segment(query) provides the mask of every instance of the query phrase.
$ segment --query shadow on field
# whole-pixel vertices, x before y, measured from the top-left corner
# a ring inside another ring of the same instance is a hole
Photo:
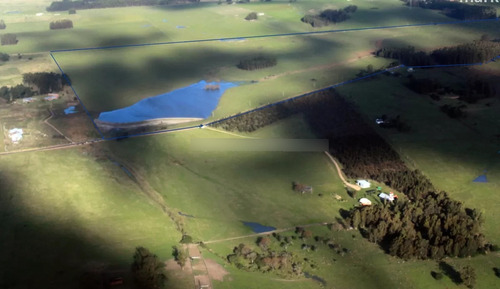
[[[117,274],[125,278],[126,283],[131,283],[129,268],[133,252],[128,256],[117,256],[103,250],[100,245],[106,242],[105,240],[91,238],[85,234],[85,229],[76,225],[69,226],[45,221],[29,214],[30,207],[38,204],[26,204],[26,200],[15,194],[18,180],[9,179],[9,176],[16,176],[16,172],[3,166],[0,175],[0,253],[2,257],[0,265],[0,288],[20,289],[33,288],[99,288],[96,283]]]

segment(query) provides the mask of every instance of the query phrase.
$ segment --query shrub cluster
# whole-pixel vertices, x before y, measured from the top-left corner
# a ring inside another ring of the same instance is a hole
[[[353,5],[349,5],[343,9],[335,10],[331,9],[327,9],[316,15],[308,15],[304,16],[301,20],[302,22],[307,23],[314,27],[319,27],[326,26],[332,23],[334,24],[342,22],[348,20],[351,14],[357,11],[357,6]]]
[[[63,20],[59,20],[51,22],[49,26],[51,30],[60,29],[66,29],[73,28],[73,23],[71,20],[67,19],[61,19]]]

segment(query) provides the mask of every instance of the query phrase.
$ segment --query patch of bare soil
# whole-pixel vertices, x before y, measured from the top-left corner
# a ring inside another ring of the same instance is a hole
[[[192,270],[190,261],[189,259],[187,260],[185,265],[184,268],[181,268],[179,264],[174,260],[176,259],[170,259],[165,262],[167,272],[168,271],[173,271],[178,272],[178,275],[191,274],[192,274]]]
[[[205,259],[205,262],[210,278],[214,280],[223,281],[224,277],[230,273],[222,266],[213,260],[209,259]]]

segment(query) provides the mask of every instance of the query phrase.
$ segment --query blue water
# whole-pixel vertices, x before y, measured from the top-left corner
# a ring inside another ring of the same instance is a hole
[[[76,111],[75,106],[71,106],[69,107],[65,109],[64,108],[64,112],[66,115],[76,113],[79,111]]]
[[[488,182],[487,179],[486,175],[482,175],[478,176],[475,180],[474,178],[473,182],[477,182],[486,183]]]
[[[246,226],[250,227],[255,233],[262,233],[276,230],[276,228],[271,226],[266,226],[259,224],[261,223],[249,222],[243,222],[245,221],[241,222]]]
[[[163,94],[144,99],[128,107],[107,112],[101,112],[98,118],[100,121],[118,123],[126,123],[137,122],[160,118],[208,118],[217,106],[220,98],[227,89],[238,86],[238,84],[227,82],[215,82],[209,83],[201,81],[197,83]],[[206,84],[219,85],[219,90],[205,90]]]
[[[187,28],[185,26],[179,25],[177,26],[176,27],[176,28],[180,29]]]

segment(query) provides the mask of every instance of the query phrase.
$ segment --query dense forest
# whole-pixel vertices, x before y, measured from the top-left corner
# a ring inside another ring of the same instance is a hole
[[[416,51],[414,47],[385,47],[377,51],[375,54],[382,57],[396,59],[401,63],[410,66],[423,66],[435,64],[445,65],[456,64],[468,64],[481,63],[489,61],[500,55],[500,42],[485,40],[479,40],[473,42],[450,47],[446,47],[434,50],[430,54],[422,51]]]
[[[377,243],[390,254],[403,258],[437,259],[447,256],[467,256],[491,249],[491,245],[486,243],[484,236],[480,233],[481,215],[476,210],[464,209],[462,203],[453,200],[444,192],[437,192],[430,181],[420,171],[409,169],[387,142],[374,131],[372,127],[366,124],[351,104],[331,89],[250,112],[215,124],[227,130],[252,131],[297,113],[302,113],[309,125],[318,137],[329,139],[330,151],[343,165],[345,174],[351,178],[368,178],[384,183],[407,196],[408,201],[400,201],[393,204],[376,205],[369,207],[357,207],[343,214],[348,224],[361,230],[364,236],[371,241]]]
[[[338,23],[348,20],[350,18],[350,14],[355,13],[358,7],[354,5],[350,5],[342,9],[335,10],[331,9],[327,9],[316,15],[307,15],[300,19],[302,22],[307,23],[314,27],[320,27]]]
[[[80,10],[83,9],[109,8],[114,7],[141,6],[145,6],[164,5],[174,3],[198,3],[200,0],[187,0],[183,1],[169,0],[88,0],[66,1],[56,1],[52,2],[50,6],[45,9],[48,11],[66,11],[72,9]]]

